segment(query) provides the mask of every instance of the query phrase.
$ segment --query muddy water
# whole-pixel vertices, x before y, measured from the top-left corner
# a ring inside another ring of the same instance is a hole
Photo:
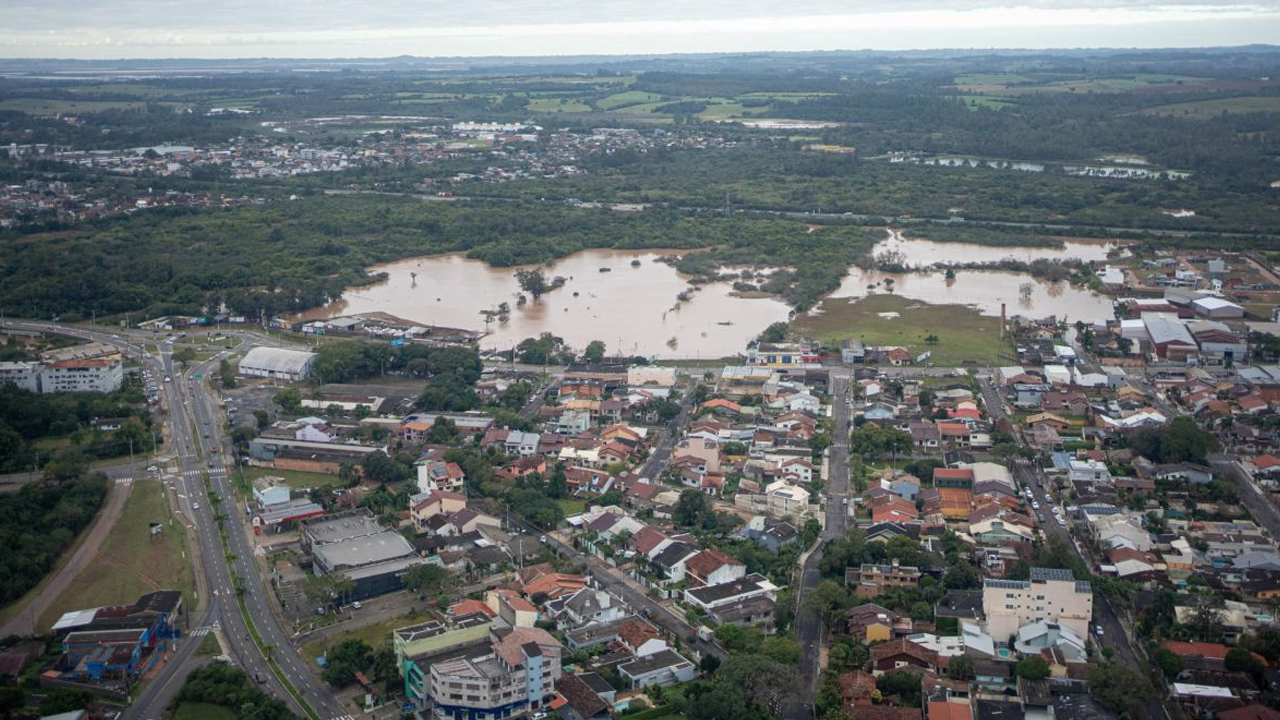
[[[904,254],[906,267],[920,268],[935,265],[978,263],[992,263],[1010,259],[1028,262],[1038,259],[1063,260],[1076,259],[1088,262],[1106,260],[1110,251],[1121,246],[1117,243],[1103,240],[1065,240],[1062,247],[1006,246],[991,246],[972,243],[954,242],[939,242],[925,239],[905,238],[897,231],[890,231],[887,239],[876,244],[873,249],[873,256],[885,251],[896,251]]]
[[[483,349],[506,349],[528,337],[549,331],[579,349],[596,338],[605,342],[609,352],[661,357],[702,358],[737,354],[770,323],[788,319],[789,307],[774,299],[733,297],[729,284],[717,283],[695,291],[690,302],[677,302],[677,295],[690,288],[687,279],[665,264],[655,262],[661,251],[588,250],[562,259],[543,271],[549,277],[565,276],[565,286],[523,306],[516,305],[519,289],[514,268],[494,268],[458,255],[418,258],[372,267],[370,273],[387,272],[388,281],[347,291],[339,301],[305,314],[303,320],[379,311],[424,324],[482,330],[487,327],[482,311],[506,302],[510,305],[510,321],[489,323]]]
[[[567,284],[537,300],[518,305],[519,288],[514,276],[516,268],[494,268],[456,254],[410,259],[369,268],[371,273],[386,272],[387,281],[347,291],[339,301],[299,316],[302,320],[381,311],[416,323],[488,331],[480,346],[486,349],[507,349],[525,338],[549,331],[579,349],[596,338],[605,342],[609,352],[657,357],[702,358],[731,356],[739,352],[770,323],[788,319],[789,307],[776,299],[735,297],[728,283],[716,283],[694,291],[690,301],[678,302],[677,295],[691,288],[686,279],[669,266],[655,261],[664,251],[587,250],[543,267],[547,277],[564,276]],[[894,293],[928,303],[969,305],[995,316],[1004,302],[1008,313],[1040,317],[1051,314],[1071,319],[1094,320],[1112,317],[1109,299],[1065,283],[1047,284],[1018,273],[998,271],[959,271],[954,281],[946,281],[942,272],[890,274],[853,268],[833,296],[853,298],[887,290],[891,279]],[[908,267],[951,262],[991,262],[1010,257],[1019,259],[1060,258],[1104,259],[1112,244],[1070,241],[1065,248],[1013,248],[907,239],[895,234],[875,247],[903,251]],[[508,322],[486,321],[482,311],[496,309],[504,301],[511,307]]]

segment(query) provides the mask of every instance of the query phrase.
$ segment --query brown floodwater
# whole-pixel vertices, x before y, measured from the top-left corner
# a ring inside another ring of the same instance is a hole
[[[1064,239],[1062,247],[1016,246],[991,246],[972,243],[954,242],[941,242],[924,239],[904,238],[900,232],[891,230],[887,239],[876,244],[872,252],[873,256],[884,251],[896,251],[904,254],[906,267],[920,268],[935,265],[979,263],[992,263],[1010,259],[1028,262],[1038,259],[1063,260],[1076,259],[1089,262],[1106,260],[1109,252],[1123,245],[1112,240]]]
[[[421,324],[488,331],[480,346],[485,349],[508,349],[523,339],[549,331],[579,350],[596,338],[605,342],[609,352],[665,358],[704,358],[736,355],[770,323],[789,319],[789,307],[776,299],[735,297],[728,283],[714,283],[693,291],[691,301],[679,302],[677,295],[694,287],[673,268],[655,259],[668,251],[586,250],[543,267],[547,277],[565,276],[565,286],[520,307],[516,268],[495,268],[457,254],[416,258],[370,267],[369,273],[387,272],[387,281],[348,290],[338,301],[298,316],[302,320],[381,312]],[[833,297],[855,298],[886,290],[890,279],[896,295],[931,303],[969,305],[988,315],[998,315],[1002,301],[1009,315],[1056,316],[1089,321],[1113,317],[1109,298],[1063,283],[1042,283],[1023,274],[1003,271],[958,271],[955,281],[947,281],[942,272],[883,273],[852,268]],[[1070,241],[1066,248],[999,248],[963,243],[942,243],[891,236],[876,247],[902,250],[909,266],[917,267],[939,262],[986,262],[1008,257],[1030,260],[1040,257],[1102,259],[1113,244]],[[508,322],[486,322],[482,310],[494,310],[504,301],[511,307]]]
[[[735,298],[728,283],[715,283],[693,292],[691,301],[679,302],[676,295],[691,288],[687,280],[668,265],[654,261],[663,251],[585,250],[543,267],[547,277],[564,276],[565,286],[518,307],[519,286],[514,276],[517,268],[495,268],[457,254],[417,258],[371,267],[370,273],[386,272],[386,282],[348,290],[337,302],[301,315],[298,319],[314,319],[381,311],[413,322],[486,331],[484,311],[507,301],[511,309],[508,323],[489,322],[482,349],[507,349],[525,338],[551,331],[579,350],[594,339],[605,341],[608,351],[657,357],[699,358],[730,356],[739,352],[770,323],[788,319],[789,307],[773,298]]]

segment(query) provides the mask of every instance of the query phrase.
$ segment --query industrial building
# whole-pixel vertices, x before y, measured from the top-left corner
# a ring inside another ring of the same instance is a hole
[[[238,363],[238,373],[248,377],[260,377],[294,382],[303,380],[309,377],[316,354],[311,352],[262,347],[254,347]]]
[[[403,587],[402,578],[410,568],[425,563],[402,534],[382,526],[369,512],[357,512],[338,516],[302,521],[301,540],[303,548],[311,554],[315,573],[319,575],[339,573],[353,581],[354,586],[344,601],[360,600],[396,591]]]

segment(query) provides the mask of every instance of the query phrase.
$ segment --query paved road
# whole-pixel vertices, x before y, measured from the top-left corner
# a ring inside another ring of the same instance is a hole
[[[814,715],[813,699],[817,692],[823,624],[817,615],[804,609],[802,603],[806,593],[815,589],[821,579],[818,567],[826,543],[845,534],[848,526],[848,506],[845,501],[851,496],[848,463],[851,414],[851,377],[848,371],[833,371],[830,376],[830,395],[832,404],[833,438],[828,454],[827,475],[824,493],[826,497],[826,522],[815,551],[806,556],[801,567],[796,596],[798,607],[795,624],[796,638],[801,647],[802,655],[798,670],[797,692],[783,701],[782,712],[786,720],[810,720]]]
[[[254,628],[283,674],[302,697],[309,709],[325,720],[350,716],[304,662],[272,610],[262,582],[223,460],[230,455],[230,444],[223,435],[218,406],[204,382],[194,382],[194,375],[208,375],[229,351],[182,370],[172,359],[172,345],[161,342],[159,359],[152,358],[147,362],[158,363],[156,378],[171,378],[161,386],[169,412],[170,450],[175,456],[173,479],[164,483],[171,500],[177,502],[179,518],[186,525],[203,583],[214,595],[203,599],[211,606],[201,622],[217,619],[230,646],[223,650],[269,691],[287,702],[297,713],[308,714],[274,673],[239,609],[237,593],[242,597]],[[197,661],[192,653],[180,651],[160,672],[157,678],[122,716],[123,720],[158,717],[182,684],[178,679],[190,672]],[[125,349],[142,340],[154,342],[153,334],[127,331],[112,334],[83,328],[42,323],[11,323],[25,329],[45,330],[109,343]],[[216,511],[226,515],[226,532],[230,555],[222,546],[213,504],[205,486],[206,476],[219,503]],[[276,341],[245,332],[232,332],[243,341],[237,353],[258,345],[279,345]]]
[[[1210,463],[1219,474],[1231,478],[1235,481],[1238,495],[1241,501],[1249,510],[1253,518],[1269,532],[1273,538],[1280,538],[1280,510],[1257,486],[1248,472],[1233,456],[1225,454],[1211,454],[1209,458]]]
[[[681,409],[679,414],[669,422],[667,426],[661,430],[663,434],[646,461],[638,470],[638,474],[656,482],[670,461],[674,448],[678,441],[683,429],[689,420],[692,409],[694,392],[691,387],[680,400]]]

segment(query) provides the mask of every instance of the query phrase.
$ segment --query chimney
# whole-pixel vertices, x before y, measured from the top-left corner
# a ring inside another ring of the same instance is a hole
[[[1005,337],[1006,317],[1006,306],[1003,302],[1001,305],[1000,320],[999,337],[1002,341]]]

